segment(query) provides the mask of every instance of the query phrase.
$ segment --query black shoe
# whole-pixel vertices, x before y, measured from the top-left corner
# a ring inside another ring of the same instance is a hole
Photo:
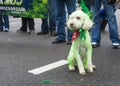
[[[100,47],[100,44],[96,43],[97,42],[93,42],[91,43],[93,48],[97,48]]]
[[[15,32],[20,33],[24,33],[28,31],[24,31],[20,29],[19,29]]]
[[[52,40],[52,44],[62,43],[66,41],[63,39],[64,40],[57,39],[56,38],[53,42]]]
[[[54,31],[53,31],[49,34],[52,36],[57,36],[57,33]]]
[[[71,39],[70,41],[69,39],[66,43],[67,45],[71,45],[72,43]]]
[[[41,31],[36,34],[38,35],[45,35],[49,34],[49,32],[45,32]]]
[[[4,29],[0,29],[0,32],[4,31],[2,30]]]
[[[120,49],[120,44],[118,43],[113,43],[112,46],[113,49]]]

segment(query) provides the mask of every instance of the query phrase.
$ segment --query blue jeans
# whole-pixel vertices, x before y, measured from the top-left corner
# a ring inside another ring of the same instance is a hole
[[[42,23],[43,21],[42,26],[42,31],[45,32],[49,32],[50,31],[51,32],[56,31],[56,0],[48,0],[48,19],[42,19]]]
[[[4,27],[9,29],[9,19],[8,15],[4,15],[0,14],[0,29],[3,29],[3,25]]]
[[[103,6],[105,10],[107,19],[108,21],[109,29],[110,39],[112,42],[113,43],[119,43],[120,42],[118,34],[118,29],[116,19],[116,17],[114,13],[115,10],[114,5],[109,5],[107,4],[107,0],[95,0],[94,3],[95,4],[91,6],[91,8],[93,11],[93,20],[94,24],[92,28],[92,42],[97,42],[99,45],[101,41],[100,28],[100,13],[101,1],[103,4]]]
[[[76,6],[76,0],[56,0],[57,12],[57,23],[58,21],[57,28],[57,39],[61,40],[65,40],[66,38],[65,26],[66,20],[66,11],[65,11],[67,7],[68,15],[70,15],[74,10],[75,12]],[[71,31],[67,29],[67,40],[71,40],[72,32]]]
[[[49,13],[48,18],[49,16],[49,30],[50,32],[55,31],[56,31],[56,15],[57,11],[56,6],[56,0],[48,0],[48,5]]]

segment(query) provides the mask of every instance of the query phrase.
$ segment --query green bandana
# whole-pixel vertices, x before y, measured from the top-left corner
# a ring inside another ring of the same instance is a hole
[[[86,40],[86,38],[85,31],[81,28],[79,30],[80,36],[79,34],[80,40],[84,39],[82,40]]]
[[[83,11],[87,14],[88,14],[88,15],[92,20],[92,12],[90,11],[89,10],[86,6],[85,2],[83,1],[85,0],[81,0],[80,6],[81,6]]]

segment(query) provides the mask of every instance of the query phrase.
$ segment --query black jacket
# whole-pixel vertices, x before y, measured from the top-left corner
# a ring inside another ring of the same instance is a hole
[[[107,3],[110,4],[115,4],[116,2],[116,0],[107,0]]]
[[[94,4],[94,0],[84,0],[87,6],[88,5],[89,6]],[[107,0],[107,3],[110,4],[115,4],[116,2],[116,0]],[[82,0],[78,0],[78,3],[82,2],[80,1]]]
[[[87,6],[88,5],[89,6],[94,4],[94,0],[84,0]],[[82,0],[78,0],[78,3],[82,2],[80,1]]]

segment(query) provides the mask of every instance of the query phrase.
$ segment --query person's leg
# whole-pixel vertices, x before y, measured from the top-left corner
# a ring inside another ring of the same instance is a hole
[[[3,15],[4,21],[4,27],[5,25],[4,30],[6,32],[8,32],[9,28],[9,16],[7,15]]]
[[[42,24],[41,28],[43,32],[49,32],[48,27],[48,19],[42,19]]]
[[[32,18],[28,18],[28,22],[29,30],[35,30],[34,27],[34,19]]]
[[[3,17],[1,13],[0,15],[0,32],[4,31],[3,30],[3,18],[1,17]]]
[[[101,32],[105,31],[105,28],[108,22],[105,11],[104,9],[101,9],[100,13],[101,21],[101,25],[100,27],[101,29],[100,28]],[[115,8],[114,13],[116,10]]]
[[[55,44],[53,43],[58,43],[65,42],[66,37],[65,28],[66,15],[65,8],[65,1],[63,0],[56,0],[57,12],[57,23],[58,21],[57,28],[57,38],[51,43]]]
[[[56,36],[56,0],[48,0],[48,4],[49,14],[49,28],[50,34],[54,36],[55,34]]]
[[[66,4],[68,12],[68,16],[74,11],[76,10],[76,0],[65,0],[66,2]],[[68,29],[67,30],[68,34],[67,35],[67,41],[71,41],[72,36],[72,32]]]
[[[22,23],[22,27],[21,25],[20,29],[19,29],[15,32],[27,32],[27,18],[21,18]]]
[[[106,24],[107,26],[107,21],[106,14],[104,9],[101,9],[100,12],[100,24],[101,22],[100,27],[101,32],[104,32],[105,30]]]
[[[46,18],[47,19],[42,19],[41,31],[36,34],[38,35],[44,35],[49,34],[48,25],[48,19]]]
[[[34,18],[28,18],[27,22],[28,21],[29,30],[28,34],[29,32],[29,34],[34,33],[35,29],[34,28]]]
[[[27,31],[27,24],[28,26],[27,22],[27,18],[22,18],[22,23],[21,30],[26,31]]]
[[[91,6],[91,8],[93,12],[93,22],[94,22],[93,26],[91,30],[92,34],[92,46],[95,48],[99,46],[100,44],[101,39],[100,30],[100,16],[99,11],[100,13],[101,1],[103,0],[95,0],[94,3],[95,4]]]
[[[101,21],[100,28],[101,32],[104,32],[105,31],[105,27],[106,27],[108,21],[106,20],[108,19],[101,19],[103,20],[99,20]]]
[[[113,4],[109,5],[107,4],[106,0],[104,2],[103,0],[103,5],[105,10],[108,21],[109,29],[110,39],[114,45],[114,43],[118,44],[119,47],[120,45],[119,46],[120,42],[120,41],[118,33],[118,28],[115,14],[114,13],[115,9],[114,8],[114,4],[112,5]],[[114,47],[114,46],[113,45],[113,47]]]

